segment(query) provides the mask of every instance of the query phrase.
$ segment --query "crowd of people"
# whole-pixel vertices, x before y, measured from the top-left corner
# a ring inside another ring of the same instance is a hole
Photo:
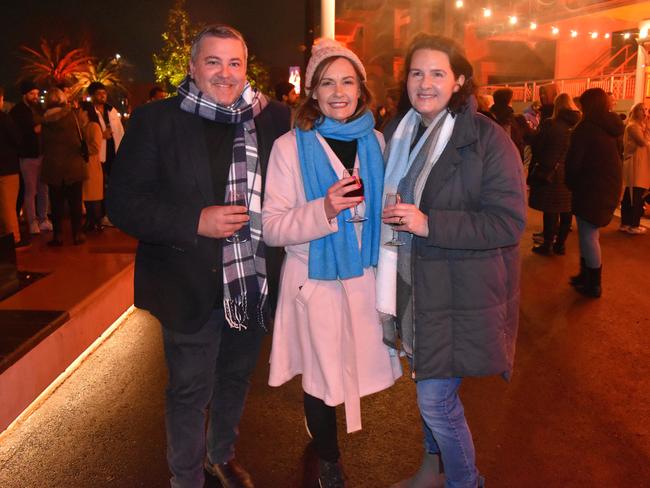
[[[107,101],[108,94],[106,86],[99,82],[93,82],[86,89],[89,101],[72,100],[67,86],[51,86],[45,93],[43,107],[40,102],[40,89],[32,81],[26,80],[20,83],[21,100],[7,113],[1,112],[0,149],[2,153],[0,172],[2,209],[0,220],[0,235],[13,234],[16,250],[30,247],[30,236],[45,232],[53,232],[47,245],[58,247],[64,244],[64,222],[66,214],[70,215],[73,245],[84,244],[86,232],[101,232],[105,225],[111,225],[105,214],[103,200],[110,170],[124,132],[119,113]],[[4,98],[4,91],[0,90],[0,109]],[[24,223],[23,229],[18,222],[21,217]],[[82,223],[84,209],[86,217]]]
[[[492,104],[477,96],[472,66],[455,40],[424,33],[413,39],[405,54],[403,90],[393,91],[375,119],[365,67],[354,51],[326,38],[315,44],[305,74],[305,95],[300,99],[290,83],[277,84],[275,101],[250,86],[247,80],[248,50],[242,34],[230,26],[216,25],[201,30],[192,44],[189,71],[174,97],[152,89],[151,102],[134,111],[126,134],[100,82],[87,87],[91,102],[71,106],[62,87],[49,88],[41,114],[36,85],[21,84],[23,99],[8,114],[0,114],[2,216],[0,234],[13,232],[17,247],[25,245],[16,221],[20,174],[24,183],[23,212],[30,233],[53,231],[50,246],[64,245],[62,220],[68,203],[74,244],[83,244],[85,232],[98,232],[108,223],[137,238],[135,305],[151,312],[161,323],[168,378],[166,393],[167,458],[173,487],[202,487],[206,471],[227,487],[253,487],[255,482],[234,456],[239,424],[263,337],[273,330],[269,384],[278,387],[301,374],[305,422],[311,441],[307,450],[312,461],[304,486],[330,488],[347,486],[338,442],[336,405],[344,404],[347,432],[362,429],[360,398],[388,388],[403,374],[400,357],[405,355],[415,387],[423,434],[422,463],[414,476],[396,483],[395,488],[474,488],[484,486],[458,390],[464,377],[499,375],[508,380],[512,374],[519,313],[520,241],[526,225],[526,182],[530,207],[543,212],[543,231],[532,251],[541,256],[563,255],[575,214],[580,245],[580,272],[570,280],[575,289],[589,297],[600,297],[602,261],[598,229],[610,222],[616,206],[622,205],[621,231],[637,236],[646,230],[639,224],[650,179],[650,129],[643,104],[634,105],[626,126],[612,110],[611,100],[602,89],[588,89],[576,101],[564,92],[556,97],[551,112],[536,101],[519,116],[512,109],[512,90],[496,90]]]

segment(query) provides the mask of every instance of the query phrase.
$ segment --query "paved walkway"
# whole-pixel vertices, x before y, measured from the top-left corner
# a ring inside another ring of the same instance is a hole
[[[650,236],[631,236],[616,232],[617,220],[602,232],[604,275],[603,296],[599,301],[579,297],[567,284],[568,277],[577,270],[577,238],[574,232],[570,237],[567,256],[547,258],[531,254],[531,233],[541,227],[539,214],[531,212],[528,232],[522,242],[523,279],[521,317],[515,376],[509,385],[498,378],[466,379],[461,394],[477,448],[478,465],[490,488],[642,487],[650,485],[650,305],[648,294]],[[165,380],[160,331],[149,315],[139,310],[131,315],[26,422],[0,438],[0,488],[90,487],[165,487],[168,477],[164,454],[163,392]],[[386,487],[416,469],[421,451],[421,436],[412,381],[404,377],[396,386],[362,401],[364,431],[345,436],[342,411],[339,419],[343,459],[352,487]],[[266,386],[268,341],[256,374],[242,425],[238,456],[251,472],[259,488],[289,488],[299,486],[302,451],[308,440],[303,427],[299,381],[274,389]]]

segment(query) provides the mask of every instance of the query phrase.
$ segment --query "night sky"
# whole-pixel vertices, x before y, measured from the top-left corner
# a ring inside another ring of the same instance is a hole
[[[161,38],[173,0],[108,0],[100,2],[95,0],[15,0],[3,3],[0,9],[0,82],[7,91],[7,99],[16,98],[15,84],[19,76],[20,61],[17,57],[18,47],[22,44],[37,48],[41,36],[54,40],[66,37],[75,45],[86,39],[90,44],[93,54],[101,59],[118,53],[133,66],[126,77],[143,83],[154,82],[151,54],[161,48]],[[272,73],[282,73],[291,65],[302,65],[303,56],[299,47],[304,41],[304,3],[293,0],[186,0],[186,8],[193,23],[206,23],[221,22],[231,24],[242,32],[247,40],[250,52],[272,69]]]

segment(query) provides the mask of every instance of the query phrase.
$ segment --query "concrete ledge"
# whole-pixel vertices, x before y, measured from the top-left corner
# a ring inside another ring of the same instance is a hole
[[[134,264],[133,261],[69,309],[70,319],[58,328],[0,375],[0,432],[4,431],[40,394],[54,380],[125,311],[133,304],[133,282]]]

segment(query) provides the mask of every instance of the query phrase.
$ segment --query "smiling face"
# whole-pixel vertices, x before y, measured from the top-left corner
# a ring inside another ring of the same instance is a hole
[[[456,79],[451,67],[448,55],[444,52],[430,49],[419,49],[413,53],[408,73],[407,84],[408,96],[413,108],[421,114],[424,121],[431,122],[442,110],[446,109],[453,94],[458,91],[465,81],[465,77],[461,75]]]
[[[343,123],[355,113],[361,93],[360,83],[356,72],[351,62],[344,58],[338,58],[331,63],[324,71],[322,76],[312,96],[317,101],[319,108],[323,115]]]
[[[234,103],[240,96],[246,83],[246,56],[244,46],[241,40],[232,38],[220,38],[209,35],[201,40],[196,56],[190,63],[190,73],[197,86],[207,98],[220,105],[228,106]]]

